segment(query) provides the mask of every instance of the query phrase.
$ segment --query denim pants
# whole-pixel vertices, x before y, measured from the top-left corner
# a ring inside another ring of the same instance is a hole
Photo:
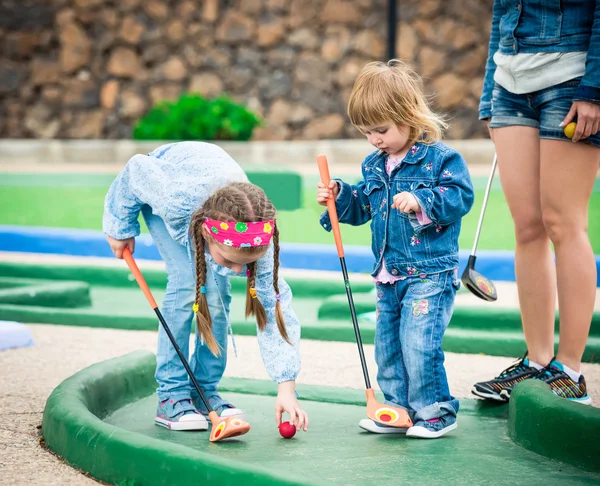
[[[390,284],[377,283],[377,315],[375,345],[375,357],[378,368],[377,380],[388,404],[402,407],[408,411],[413,421],[434,419],[449,414],[456,416],[460,402],[450,395],[444,364],[444,354],[441,348],[442,338],[452,315],[456,291],[459,283],[453,270],[420,278],[410,278]]]
[[[166,291],[160,310],[184,355],[189,357],[190,327],[196,323],[192,308],[195,298],[196,281],[194,269],[188,249],[171,238],[162,219],[152,214],[150,206],[143,206],[142,213],[148,228],[162,258],[165,262],[168,280]],[[215,357],[205,344],[196,339],[194,352],[189,361],[191,369],[207,397],[218,397],[217,388],[225,370],[227,358],[227,335],[229,311],[231,299],[229,277],[216,274],[207,264],[206,293],[212,321],[213,334],[222,350],[220,357]],[[157,359],[157,366],[155,376],[158,383],[157,395],[160,401],[171,399],[176,402],[182,399],[197,398],[197,394],[180,359],[163,328],[159,325]],[[222,400],[218,399],[210,403],[216,408]]]

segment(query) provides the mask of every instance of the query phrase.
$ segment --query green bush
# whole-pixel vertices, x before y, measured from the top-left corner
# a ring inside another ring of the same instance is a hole
[[[259,118],[251,111],[224,95],[208,100],[196,94],[185,94],[175,102],[165,101],[157,103],[150,112],[138,121],[134,127],[133,138],[139,140],[235,140],[242,141],[249,140],[255,127],[261,123]]]

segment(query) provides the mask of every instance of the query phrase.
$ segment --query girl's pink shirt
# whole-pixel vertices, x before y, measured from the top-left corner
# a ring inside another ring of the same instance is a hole
[[[377,283],[384,283],[391,284],[399,280],[405,279],[408,277],[400,277],[391,275],[387,270],[385,265],[385,261],[383,258],[380,270],[373,280]],[[403,158],[401,159],[388,157],[386,164],[386,170],[389,178],[393,169],[402,162]],[[431,222],[430,218],[423,212],[420,211],[415,214],[419,223],[423,225]]]

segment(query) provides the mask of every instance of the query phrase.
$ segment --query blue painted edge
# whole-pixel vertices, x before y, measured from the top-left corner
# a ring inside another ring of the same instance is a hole
[[[113,257],[102,232],[96,231],[55,228],[0,225],[0,251],[103,257]],[[283,268],[334,271],[341,269],[335,245],[289,243],[282,243],[281,248],[281,264]],[[497,281],[514,281],[514,253],[510,251],[480,251],[477,255],[476,270],[488,278]],[[372,270],[373,258],[370,248],[365,246],[345,246],[346,264],[350,272],[368,273]],[[136,258],[152,260],[161,260],[159,253],[151,238],[147,233],[136,238]],[[461,251],[459,273],[463,271],[469,255],[468,251]],[[598,271],[597,286],[600,286],[600,255],[596,255],[596,264]]]

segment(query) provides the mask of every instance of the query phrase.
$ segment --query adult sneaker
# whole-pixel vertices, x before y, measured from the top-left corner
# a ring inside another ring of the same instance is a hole
[[[529,365],[529,361],[526,354],[523,358],[513,365],[501,372],[501,374],[492,380],[477,383],[473,386],[471,391],[475,395],[485,399],[505,402],[509,400],[512,389],[519,382],[536,376],[539,370]]]
[[[535,378],[543,381],[548,384],[554,393],[558,396],[567,400],[591,406],[592,400],[587,391],[586,383],[582,374],[576,383],[568,374],[564,372],[563,366],[560,362],[553,360],[549,365],[541,370]]]
[[[379,434],[406,434],[408,428],[396,427],[389,426],[378,423],[370,419],[366,418],[359,421],[359,427],[369,432]]]
[[[457,428],[457,424],[456,417],[450,414],[434,419],[417,421],[413,426],[409,428],[406,434],[407,437],[428,439],[433,439],[441,437],[454,430]]]

